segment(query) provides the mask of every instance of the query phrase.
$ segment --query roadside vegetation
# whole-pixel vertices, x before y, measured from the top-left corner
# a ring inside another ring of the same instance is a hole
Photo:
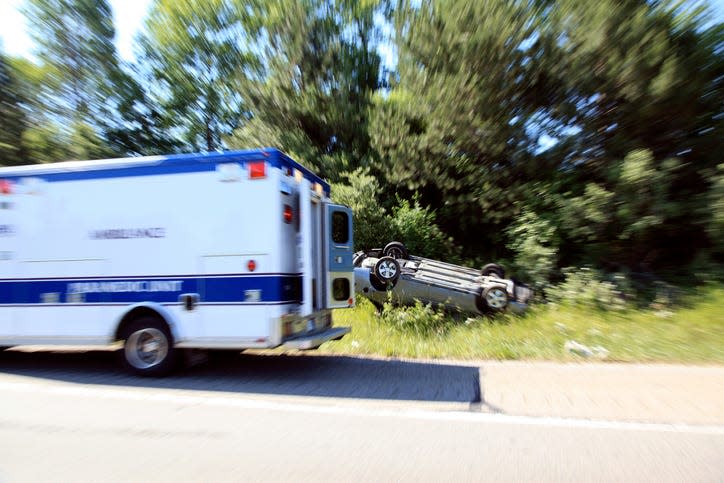
[[[333,200],[351,206],[355,214],[355,249],[371,249],[397,239],[413,254],[478,267],[493,261],[506,267],[508,274],[529,284],[545,299],[522,317],[467,318],[442,314],[424,306],[386,310],[378,317],[367,303],[337,316],[339,322],[353,325],[355,334],[325,350],[419,357],[576,358],[562,347],[568,342],[605,348],[609,360],[722,361],[721,283],[724,264],[724,58],[724,26],[708,1],[642,1],[377,0],[357,1],[309,0],[153,0],[138,36],[134,60],[122,60],[117,51],[110,1],[24,0],[23,9],[33,40],[33,58],[9,56],[0,50],[0,165],[275,146],[331,182]]]
[[[381,312],[377,312],[370,302],[360,297],[356,309],[336,311],[335,325],[352,326],[352,333],[340,341],[325,344],[320,350],[327,353],[372,355],[386,357],[418,358],[581,361],[586,360],[633,362],[724,363],[724,286],[709,285],[683,295],[679,303],[673,306],[660,299],[643,308],[624,305],[608,308],[585,300],[533,305],[525,315],[502,314],[488,317],[471,317],[461,314],[448,314],[421,304],[411,307],[396,308],[386,304]],[[590,349],[589,355],[581,347]]]

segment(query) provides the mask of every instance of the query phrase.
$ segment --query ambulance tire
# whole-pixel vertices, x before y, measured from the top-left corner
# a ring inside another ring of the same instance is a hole
[[[174,346],[173,339],[167,324],[160,318],[146,315],[138,318],[125,327],[121,335],[124,342],[122,353],[122,362],[126,369],[137,375],[147,377],[160,377],[166,375],[176,367],[178,359],[178,352]]]

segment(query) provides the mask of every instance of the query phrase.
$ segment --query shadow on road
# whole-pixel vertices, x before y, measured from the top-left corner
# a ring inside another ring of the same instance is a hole
[[[159,379],[135,377],[120,370],[117,362],[118,353],[106,351],[70,352],[30,352],[6,351],[0,354],[0,373],[12,374],[82,384],[261,394],[414,401],[459,402],[480,403],[481,390],[478,368],[417,362],[372,360],[345,356],[299,355],[253,355],[234,352],[212,352],[208,361],[200,365],[179,371],[168,377]]]

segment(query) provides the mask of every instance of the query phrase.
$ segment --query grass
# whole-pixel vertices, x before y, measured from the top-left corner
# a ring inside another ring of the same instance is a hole
[[[724,285],[706,287],[687,296],[677,309],[645,309],[603,310],[589,307],[542,305],[534,306],[523,316],[504,314],[493,317],[474,317],[444,315],[421,305],[404,309],[387,309],[380,315],[369,302],[360,297],[357,308],[335,311],[335,326],[352,326],[352,333],[341,340],[323,345],[320,352],[341,354],[362,354],[405,358],[490,359],[508,360],[513,359],[566,361],[583,360],[582,356],[571,353],[564,348],[567,341],[575,341],[590,347],[601,346],[609,353],[604,358],[608,361],[643,362],[724,363]]]

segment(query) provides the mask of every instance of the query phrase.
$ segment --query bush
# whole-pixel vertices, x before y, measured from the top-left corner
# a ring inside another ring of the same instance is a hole
[[[423,336],[438,335],[442,335],[447,332],[452,320],[449,316],[447,316],[442,308],[436,309],[429,304],[426,305],[418,300],[414,306],[398,307],[393,306],[390,302],[386,302],[383,306],[381,314],[381,321],[402,332],[412,333]]]
[[[357,250],[377,247],[393,238],[391,221],[385,209],[380,202],[380,185],[377,179],[370,174],[369,170],[361,168],[342,176],[347,182],[343,184],[334,184],[332,188],[332,195],[335,202],[348,206],[352,209],[354,218],[354,245]]]
[[[415,196],[412,203],[404,199],[398,199],[398,203],[393,212],[390,223],[394,240],[404,243],[410,253],[420,256],[432,258],[443,258],[447,261],[458,260],[460,251],[455,247],[452,238],[446,236],[436,223],[435,213],[426,207],[422,207],[419,202],[419,197]]]
[[[508,246],[515,254],[515,271],[532,283],[535,288],[539,290],[547,286],[556,264],[558,252],[556,230],[552,223],[534,212],[525,210],[513,225],[508,229],[507,233],[510,239]]]
[[[626,305],[626,295],[622,289],[629,285],[627,279],[622,275],[614,275],[612,280],[607,280],[600,272],[587,267],[578,269],[572,268],[562,269],[566,279],[561,284],[551,287],[547,292],[548,300],[557,303],[587,307],[605,310],[614,309],[623,309]]]
[[[410,252],[417,255],[438,258],[454,259],[459,258],[459,251],[450,238],[445,235],[436,223],[435,212],[419,204],[419,197],[415,197],[412,202],[399,198],[391,214],[386,210],[382,201],[382,191],[379,181],[366,169],[361,168],[342,176],[346,183],[333,185],[332,192],[334,201],[349,206],[354,212],[354,238],[355,250],[381,248],[392,240],[403,242]]]

